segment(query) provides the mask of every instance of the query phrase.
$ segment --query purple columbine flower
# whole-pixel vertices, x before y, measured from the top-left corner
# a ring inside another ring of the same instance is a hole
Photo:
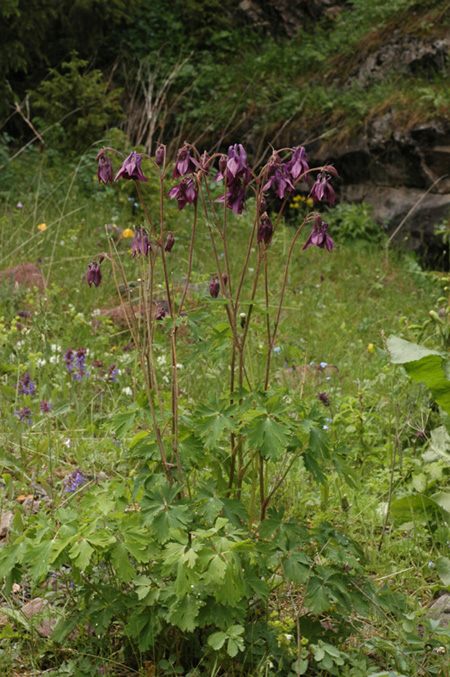
[[[155,317],[156,320],[158,321],[163,319],[166,315],[166,311],[163,305],[162,304],[158,304],[156,308]]]
[[[325,393],[324,392],[320,392],[317,396],[319,400],[325,407],[329,407],[331,405],[331,401],[329,396]]]
[[[330,253],[334,248],[334,242],[331,237],[327,234],[328,224],[322,221],[322,218],[320,214],[316,214],[314,226],[312,231],[307,240],[302,248],[304,250],[311,246],[316,246],[320,248],[326,248]]]
[[[206,150],[204,151],[200,158],[200,164],[201,168],[204,173],[208,173],[209,171],[209,167],[210,157]]]
[[[77,469],[71,473],[71,474],[66,480],[64,484],[65,492],[70,493],[75,493],[78,489],[86,484],[87,479],[83,472],[79,469]]]
[[[146,229],[142,227],[138,227],[135,232],[132,243],[132,258],[134,258],[137,254],[141,254],[143,256],[147,256],[152,250],[151,244]]]
[[[266,212],[261,217],[258,228],[257,235],[257,240],[258,244],[263,242],[266,246],[270,243],[273,233],[273,226]]]
[[[268,164],[267,169],[267,176],[268,180],[262,190],[265,191],[272,187],[273,187],[277,195],[280,199],[284,198],[286,194],[292,193],[295,189],[291,179],[291,174],[287,164],[282,163],[279,154],[275,152]]]
[[[41,401],[40,404],[40,411],[44,413],[51,413],[52,411],[52,405],[47,401]]]
[[[31,425],[31,421],[32,419],[33,413],[29,407],[25,407],[20,410],[14,411],[14,415],[17,416],[17,417],[20,422],[24,422],[24,421],[28,423],[28,425]]]
[[[167,195],[171,199],[177,198],[178,204],[178,209],[181,210],[188,204],[196,204],[198,193],[195,182],[192,178],[190,179],[183,178],[179,184],[171,189]]]
[[[96,288],[100,285],[102,277],[101,271],[100,264],[95,260],[88,264],[88,270],[86,276],[87,281],[90,288],[94,284]]]
[[[162,166],[164,163],[166,153],[166,149],[164,145],[160,145],[157,149],[155,153],[155,161],[158,166]]]
[[[330,183],[329,182],[331,178],[330,174],[320,172],[316,181],[312,187],[308,196],[312,198],[314,202],[326,200],[332,204],[334,204],[335,200],[335,192]]]
[[[31,379],[30,373],[26,372],[20,379],[17,387],[18,393],[33,396],[36,391],[36,384]]]
[[[227,185],[227,192],[214,201],[220,203],[225,202],[227,207],[237,214],[240,215],[245,207],[245,203],[246,183],[238,178]]]
[[[211,296],[215,299],[218,297],[220,289],[220,285],[219,281],[217,277],[213,277],[210,279],[209,286],[209,291]]]
[[[259,207],[259,215],[262,216],[267,210],[267,203],[266,199],[264,195],[262,195],[260,200]]]
[[[170,253],[175,243],[175,239],[172,234],[173,233],[169,233],[166,239],[164,250],[165,252]]]
[[[304,147],[294,147],[292,150],[293,152],[291,160],[286,164],[294,181],[296,181],[301,175],[305,174],[309,171],[309,167],[306,156],[306,151]]]
[[[142,162],[142,154],[138,154],[134,150],[124,161],[121,168],[113,181],[117,181],[121,177],[125,179],[136,180],[147,182],[148,180],[144,175],[142,171],[140,166]]]
[[[181,177],[185,175],[194,173],[197,169],[201,169],[199,162],[195,158],[191,156],[190,149],[186,146],[185,146],[179,150],[178,150],[176,163],[172,178],[176,178]]]
[[[227,162],[228,178],[235,179],[239,177],[246,183],[250,182],[251,174],[250,169],[248,165],[246,152],[242,145],[243,144],[235,144],[234,146],[230,146],[228,150],[228,158]]]
[[[114,180],[113,169],[112,163],[110,159],[106,154],[104,150],[100,150],[97,155],[96,159],[98,163],[98,169],[97,174],[99,183],[101,182],[105,184],[111,183],[112,184]]]

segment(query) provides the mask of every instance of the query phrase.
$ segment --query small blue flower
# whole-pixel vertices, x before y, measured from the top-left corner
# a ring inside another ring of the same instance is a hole
[[[329,428],[329,426],[327,425],[323,425],[323,430],[328,430]]]
[[[278,357],[281,351],[281,347],[277,346],[276,345],[273,349],[273,350],[275,357]]]
[[[326,379],[327,381],[331,381],[331,377],[329,376],[327,376]]]
[[[321,364],[319,365],[321,369],[325,369],[328,365],[328,363],[323,361],[319,363]]]
[[[428,564],[428,568],[432,569],[435,568],[436,565],[435,564],[433,561],[429,561]]]

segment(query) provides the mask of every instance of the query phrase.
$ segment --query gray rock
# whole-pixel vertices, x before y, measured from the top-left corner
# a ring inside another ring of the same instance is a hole
[[[439,620],[441,627],[447,627],[450,623],[450,593],[444,593],[436,599],[430,606],[429,610],[426,615],[426,616],[435,620]]]

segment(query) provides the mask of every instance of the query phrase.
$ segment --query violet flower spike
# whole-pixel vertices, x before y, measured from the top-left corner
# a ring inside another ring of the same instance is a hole
[[[50,402],[46,401],[41,401],[40,404],[40,411],[44,413],[51,413],[52,411],[52,406]]]
[[[20,410],[14,411],[14,415],[17,416],[19,422],[27,422],[29,426],[30,425],[31,425],[33,413],[29,407],[25,407]]]
[[[327,234],[328,224],[322,221],[322,218],[320,214],[316,214],[314,226],[312,231],[307,240],[302,248],[304,250],[311,246],[316,246],[323,249],[326,248],[330,253],[334,248],[334,242],[331,237]]]
[[[189,179],[183,178],[179,184],[171,189],[167,195],[171,199],[177,198],[178,204],[178,209],[181,210],[188,204],[195,204],[197,200],[198,192],[196,185],[193,179]]]
[[[335,192],[330,183],[329,184],[330,176],[331,175],[320,172],[317,179],[312,187],[308,196],[312,198],[314,202],[326,200],[332,204],[334,204],[335,200]]]
[[[97,155],[96,159],[98,163],[98,169],[97,174],[99,183],[101,182],[104,184],[113,183],[114,179],[113,168],[112,163],[110,159],[106,154],[104,150],[101,150]]]
[[[175,167],[172,178],[177,178],[181,177],[185,175],[194,173],[197,169],[201,169],[201,166],[195,158],[191,156],[190,150],[186,145],[178,151]]]
[[[20,379],[17,387],[18,393],[33,396],[36,392],[36,383],[32,381],[29,372],[26,372]]]
[[[76,469],[66,480],[64,484],[66,494],[67,493],[75,493],[78,489],[86,484],[88,478],[84,474],[80,469]]]
[[[292,150],[293,152],[291,160],[286,164],[294,181],[296,181],[301,175],[305,174],[309,171],[309,167],[306,156],[306,151],[304,147],[294,147]]]
[[[86,276],[87,281],[90,288],[94,284],[96,288],[100,285],[102,277],[101,271],[100,264],[95,260],[88,264],[88,270]]]
[[[117,181],[120,177],[128,180],[137,180],[147,182],[148,180],[144,175],[142,171],[140,166],[142,162],[142,154],[135,153],[137,152],[132,150],[132,153],[127,157],[123,163],[121,168],[113,181]]]

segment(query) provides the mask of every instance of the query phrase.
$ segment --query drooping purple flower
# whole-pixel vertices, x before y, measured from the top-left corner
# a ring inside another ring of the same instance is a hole
[[[284,198],[286,194],[292,193],[295,189],[291,179],[291,175],[287,164],[282,163],[279,154],[275,152],[269,162],[267,168],[267,176],[268,180],[261,190],[265,191],[273,187],[277,195],[280,199]]]
[[[51,413],[52,411],[52,405],[47,401],[41,401],[40,404],[40,411],[44,413]]]
[[[91,287],[93,283],[97,287],[100,285],[102,277],[101,271],[100,264],[95,260],[88,264],[88,270],[86,276],[89,287]]]
[[[165,307],[161,304],[158,304],[156,308],[155,317],[156,320],[158,321],[163,319],[166,315],[166,311]]]
[[[322,172],[320,172],[316,181],[312,187],[308,196],[312,198],[314,202],[326,200],[332,204],[334,204],[335,200],[335,192],[330,183],[329,182],[331,178],[330,175]]]
[[[97,174],[99,183],[101,182],[105,184],[111,183],[112,184],[114,180],[113,168],[112,163],[110,159],[106,154],[104,150],[100,150],[97,155],[96,159],[98,163],[98,169]]]
[[[209,167],[210,157],[206,150],[204,151],[200,158],[200,162],[201,168],[203,172],[208,173],[209,171]]]
[[[242,145],[243,144],[235,144],[234,146],[230,146],[228,150],[227,171],[228,169],[228,180],[237,178],[238,177],[242,179],[247,183],[250,181],[251,175],[250,169],[248,165],[246,152]]]
[[[178,204],[178,209],[181,210],[188,204],[193,204],[197,202],[198,190],[196,189],[196,185],[193,179],[189,179],[183,178],[179,184],[171,189],[167,195],[171,199],[177,198]]]
[[[166,149],[164,145],[160,145],[157,149],[155,153],[155,161],[158,166],[162,166],[164,163],[166,153]]]
[[[70,493],[75,493],[78,489],[86,484],[87,480],[86,476],[84,474],[80,469],[76,469],[76,470],[72,472],[66,480],[64,484],[65,492]]]
[[[128,180],[137,180],[147,182],[148,180],[144,175],[142,171],[140,166],[142,162],[142,154],[135,153],[137,152],[132,150],[132,153],[127,157],[123,163],[121,168],[113,181],[117,181],[120,177]]]
[[[219,281],[217,277],[213,277],[210,279],[209,286],[209,291],[211,296],[215,299],[218,297],[220,289],[220,285]]]
[[[36,391],[36,384],[31,379],[30,373],[26,372],[20,379],[17,387],[18,393],[33,396]]]
[[[176,178],[181,177],[185,175],[194,173],[197,169],[201,169],[199,162],[195,158],[191,156],[190,149],[186,146],[185,146],[179,150],[178,149],[177,158],[172,178]]]
[[[237,214],[242,214],[245,204],[246,183],[238,178],[232,181],[227,187],[227,192],[214,201],[220,203],[225,202],[227,207]]]
[[[165,252],[170,253],[175,243],[175,239],[172,234],[173,233],[169,233],[167,236],[165,244],[164,249]]]
[[[293,152],[291,160],[287,164],[287,166],[294,181],[295,181],[302,175],[309,171],[309,167],[306,156],[306,151],[304,147],[294,147],[292,150]]]
[[[267,210],[267,203],[266,199],[264,195],[262,195],[260,200],[259,207],[259,215],[262,216]]]
[[[20,410],[14,411],[14,415],[18,418],[19,422],[27,422],[29,426],[30,424],[31,426],[31,422],[33,414],[33,413],[29,407],[25,407]]]
[[[323,405],[327,407],[331,406],[331,402],[330,398],[326,393],[322,392],[319,392],[317,396],[319,400]]]
[[[266,212],[261,217],[258,228],[257,235],[257,240],[258,244],[263,242],[266,246],[270,243],[273,233],[273,226]]]
[[[138,227],[135,232],[132,243],[132,259],[138,254],[146,257],[152,250],[151,244],[146,229],[142,227]]]
[[[316,246],[320,248],[326,248],[330,253],[334,248],[334,242],[331,237],[327,234],[328,224],[322,221],[322,218],[320,214],[316,214],[314,226],[312,231],[307,240],[302,248],[304,250],[311,246]]]

